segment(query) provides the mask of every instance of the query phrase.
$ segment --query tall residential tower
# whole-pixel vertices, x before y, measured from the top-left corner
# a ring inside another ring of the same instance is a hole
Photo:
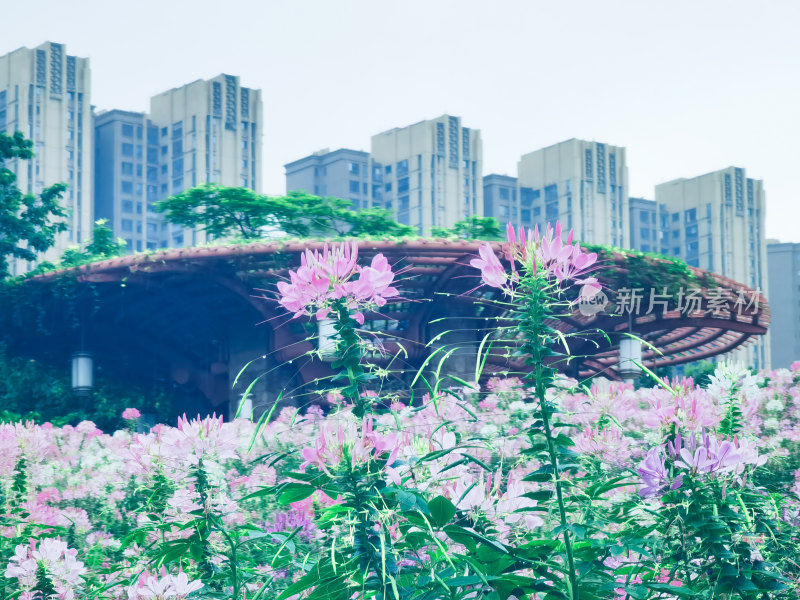
[[[69,186],[63,201],[69,212],[68,230],[57,238],[55,247],[42,257],[51,260],[57,259],[68,245],[85,242],[90,238],[93,227],[93,198],[91,110],[89,59],[68,55],[63,44],[48,42],[33,49],[20,48],[0,58],[0,132],[10,133],[19,131],[33,141],[35,156],[31,161],[10,161],[7,166],[16,174],[19,187],[23,192],[39,194],[45,187],[64,181]],[[33,266],[16,260],[12,265],[12,273],[23,273]]]
[[[765,230],[765,199],[762,181],[747,177],[744,168],[731,167],[688,179],[683,178],[656,185],[655,200],[669,215],[669,237],[662,245],[668,254],[682,258],[689,264],[723,275],[766,294],[768,282]],[[739,358],[758,369],[770,367],[769,340],[759,340],[753,348],[739,354]]]
[[[261,191],[261,122],[262,108],[260,91],[242,87],[237,77],[224,74],[209,80],[199,80],[152,97],[150,114],[117,110],[102,112],[95,117],[95,169],[97,217],[108,219],[116,236],[127,240],[129,252],[166,247],[179,247],[205,243],[203,232],[166,224],[162,215],[154,211],[154,203],[192,187],[210,182],[232,187],[245,187]]]
[[[261,192],[261,166],[262,104],[260,91],[240,86],[239,77],[223,74],[209,80],[198,80],[178,88],[174,88],[151,98],[150,118],[159,130],[159,160],[158,187],[160,199],[206,182],[218,183],[226,186],[245,187]],[[169,246],[195,245],[206,241],[203,232],[173,227],[167,240]]]
[[[376,163],[383,165],[383,205],[394,212],[399,223],[414,226],[422,233],[429,233],[433,226],[449,227],[458,221],[474,215],[483,215],[482,146],[480,131],[462,126],[460,117],[444,115],[438,118],[383,132],[372,136],[371,155]]]
[[[541,226],[559,221],[567,228],[574,228],[576,239],[584,242],[626,247],[630,244],[628,196],[628,179],[625,148],[597,142],[571,139],[522,156],[518,164],[519,208],[532,216],[532,223]]]
[[[800,360],[800,243],[788,243],[772,242],[767,245],[769,280],[769,297],[771,313],[771,324],[770,328],[772,368],[789,368],[792,363]]]

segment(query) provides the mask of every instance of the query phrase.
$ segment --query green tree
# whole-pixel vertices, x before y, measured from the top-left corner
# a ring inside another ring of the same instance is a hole
[[[107,224],[107,220],[101,219],[96,221],[91,242],[83,249],[77,246],[68,248],[61,259],[61,266],[70,267],[123,255],[127,247],[125,240],[121,238],[114,239],[112,230]]]
[[[185,191],[156,203],[155,207],[157,211],[165,213],[165,219],[171,223],[188,227],[197,227],[213,238],[235,236],[247,239],[257,239],[262,237],[263,227],[279,227],[281,223],[296,215],[296,209],[281,198],[273,198],[258,194],[247,188],[224,187],[217,184],[206,184]]]
[[[453,226],[448,228],[442,227],[433,227],[431,231],[431,237],[470,239],[473,240],[499,240],[503,239],[503,233],[500,225],[496,218],[492,217],[482,217],[474,215],[466,219],[456,222]]]
[[[53,246],[57,234],[67,229],[67,224],[63,219],[67,214],[59,202],[68,185],[59,183],[47,188],[38,196],[22,193],[16,184],[16,174],[6,167],[6,162],[14,159],[29,160],[33,157],[32,142],[26,139],[20,131],[11,136],[0,132],[0,281],[8,276],[11,259],[35,260],[38,254],[44,252]]]
[[[284,196],[271,196],[261,195],[245,188],[232,188],[208,183],[156,203],[156,210],[165,213],[166,221],[187,227],[198,227],[213,238],[233,236],[245,239],[261,239],[265,228],[283,231],[289,236],[298,237],[354,236],[359,237],[374,235],[387,236],[404,236],[413,234],[413,228],[396,223],[387,210],[374,208],[354,212],[350,201],[332,197],[320,197],[300,191],[294,191]]]

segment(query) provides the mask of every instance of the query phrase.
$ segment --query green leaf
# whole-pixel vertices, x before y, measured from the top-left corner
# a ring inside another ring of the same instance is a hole
[[[306,499],[314,493],[316,489],[315,487],[305,484],[295,483],[288,483],[282,490],[278,499],[278,503],[281,505],[286,505]]]
[[[450,500],[440,495],[428,502],[428,507],[431,517],[431,523],[440,528],[445,526],[453,517],[456,513],[456,508]]]
[[[644,585],[651,590],[661,592],[668,592],[673,595],[684,597],[695,597],[699,595],[698,593],[686,587],[680,587],[674,586],[664,583],[645,583]]]

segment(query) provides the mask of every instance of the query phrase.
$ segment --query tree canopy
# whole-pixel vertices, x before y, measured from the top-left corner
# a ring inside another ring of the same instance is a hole
[[[350,235],[355,237],[380,235],[399,237],[413,235],[414,229],[405,225],[398,224],[387,210],[376,208],[354,211],[350,201],[338,198],[316,196],[295,190],[284,196],[271,196],[258,194],[250,189],[227,187],[216,184],[206,184],[165,199],[156,204],[156,210],[165,213],[165,218],[168,222],[186,227],[196,227],[205,232],[212,238],[235,237],[249,240],[262,238],[271,231],[281,231],[293,237]]]
[[[0,281],[9,275],[11,260],[16,259],[31,261],[54,245],[56,236],[60,232],[66,230],[67,225],[63,218],[67,213],[59,201],[67,188],[67,184],[59,183],[45,189],[38,197],[31,194],[23,194],[16,184],[16,174],[6,167],[7,162],[14,159],[29,160],[33,157],[32,144],[20,131],[11,136],[0,132]]]
[[[432,237],[451,238],[456,238],[472,240],[485,240],[490,241],[503,239],[503,232],[499,223],[495,217],[482,217],[474,215],[466,219],[456,222],[452,227],[433,227],[431,231]]]

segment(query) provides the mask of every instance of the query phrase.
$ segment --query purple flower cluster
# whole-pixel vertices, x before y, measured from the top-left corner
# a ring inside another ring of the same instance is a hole
[[[757,447],[753,443],[735,438],[731,439],[718,439],[709,435],[703,430],[699,437],[693,434],[685,438],[678,432],[673,441],[667,442],[666,449],[662,446],[651,449],[640,464],[637,470],[642,479],[642,486],[639,491],[640,496],[647,497],[660,495],[668,490],[674,490],[682,487],[684,475],[716,476],[724,474],[741,475],[747,466],[757,466],[765,463],[766,457],[760,457]],[[683,470],[671,479],[666,463],[667,456],[675,469]]]

